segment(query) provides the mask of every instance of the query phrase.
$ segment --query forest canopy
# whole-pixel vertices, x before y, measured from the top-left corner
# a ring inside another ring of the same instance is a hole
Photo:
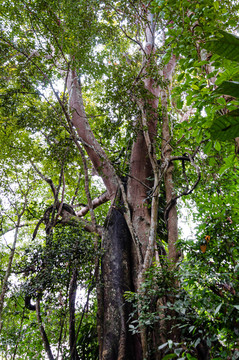
[[[195,359],[237,359],[239,355],[239,226],[239,181],[239,66],[238,1],[156,0],[105,0],[2,0],[0,4],[0,141],[0,359],[138,360]]]

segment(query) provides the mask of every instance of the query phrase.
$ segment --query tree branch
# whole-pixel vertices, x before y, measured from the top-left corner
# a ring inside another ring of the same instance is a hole
[[[69,95],[69,100],[70,106],[72,110],[72,120],[68,121],[72,134],[74,134],[73,129],[73,125],[74,126],[79,136],[90,159],[98,173],[101,176],[109,194],[109,198],[113,201],[118,187],[118,183],[115,171],[106,154],[96,139],[92,132],[86,115],[82,96],[81,87],[78,81],[77,75],[75,70],[70,70],[69,75],[67,81],[67,87]]]
[[[40,177],[49,184],[53,193],[54,197],[55,199],[56,197],[57,192],[52,180],[41,173],[41,172],[36,166],[31,159],[30,162],[33,167]]]
[[[64,212],[64,208],[63,210],[62,219],[60,220],[59,221],[60,224],[66,225],[70,224],[70,225],[74,226],[74,224],[78,226],[81,225],[84,230],[91,233],[95,233],[102,237],[104,228],[102,226],[98,225],[96,225],[96,227],[90,222],[86,220],[82,219],[77,216],[69,214],[68,212]]]
[[[104,192],[103,194],[92,200],[92,205],[93,209],[101,205],[110,200],[107,192]],[[87,204],[86,206],[77,212],[76,213],[77,216],[80,217],[84,216],[89,211],[89,207]]]
[[[30,226],[30,224],[21,224],[17,225],[8,229],[4,231],[1,231],[0,237],[1,236],[3,236],[9,232],[14,230],[18,227],[19,228]]]

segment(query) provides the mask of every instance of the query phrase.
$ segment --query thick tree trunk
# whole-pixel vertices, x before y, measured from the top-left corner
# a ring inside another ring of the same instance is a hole
[[[147,155],[147,148],[144,137],[143,131],[139,130],[137,138],[132,149],[130,165],[131,165],[130,172],[130,176],[128,180],[127,195],[130,207],[132,210],[132,222],[136,231],[138,235],[141,246],[141,250],[142,254],[145,254],[147,246],[147,241],[149,236],[150,224],[150,210],[149,193],[151,189],[152,185],[152,179],[151,181],[148,179],[152,178],[152,169],[148,155],[145,160],[145,155]]]
[[[125,291],[133,291],[133,286],[131,270],[132,265],[131,252],[131,236],[126,223],[122,210],[113,206],[110,211],[105,224],[105,233],[102,243],[103,248],[102,267],[102,283],[101,296],[99,310],[99,319],[100,329],[99,333],[100,353],[100,360],[142,360],[142,352],[139,335],[133,335],[129,330],[129,317],[131,310],[130,304],[125,301],[124,296]]]

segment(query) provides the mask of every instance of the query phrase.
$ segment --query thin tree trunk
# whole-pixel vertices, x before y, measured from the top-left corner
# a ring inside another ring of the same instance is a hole
[[[24,203],[22,208],[20,212],[19,211],[15,205],[13,205],[16,211],[17,216],[17,220],[15,228],[14,240],[12,246],[10,254],[7,268],[3,281],[2,287],[2,291],[0,297],[0,333],[1,335],[2,327],[2,313],[4,304],[4,300],[8,287],[8,282],[10,275],[15,252],[19,229],[21,227],[20,223],[23,215],[25,211],[27,203],[27,196],[30,190],[30,188],[28,188],[26,192],[27,193],[22,193],[24,199]]]
[[[22,316],[20,326],[18,338],[16,342],[15,348],[14,351],[13,358],[11,359],[15,360],[16,356],[19,343],[21,339],[23,325],[25,313],[25,308],[23,308]]]
[[[38,323],[42,339],[45,351],[46,351],[47,355],[49,360],[54,360],[54,358],[51,349],[49,341],[43,325],[40,311],[40,300],[41,299],[37,298],[36,303],[36,311]]]
[[[164,171],[164,177],[166,197],[166,202],[169,207],[165,214],[165,220],[167,225],[168,237],[168,255],[169,261],[175,264],[178,260],[179,254],[176,247],[176,243],[178,239],[178,226],[177,213],[176,202],[173,201],[175,195],[174,191],[173,174],[174,167],[172,162],[170,162],[170,158],[172,153],[172,148],[170,144],[171,137],[169,124],[169,120],[167,110],[167,98],[166,91],[162,90],[161,94],[162,116],[163,123],[162,128],[162,135],[163,139],[162,146],[162,162],[165,166]]]
[[[14,240],[12,246],[9,258],[7,269],[3,280],[2,291],[0,297],[0,332],[1,334],[2,326],[2,314],[4,302],[4,300],[8,287],[8,280],[10,276],[11,272],[12,264],[15,252],[18,235],[18,234],[22,212],[18,217],[16,227],[14,236]]]
[[[69,342],[70,348],[71,360],[79,360],[78,351],[77,353],[76,344],[75,321],[75,304],[77,285],[77,271],[76,267],[73,271],[73,272],[70,284],[69,293],[69,311],[70,315],[69,320]]]

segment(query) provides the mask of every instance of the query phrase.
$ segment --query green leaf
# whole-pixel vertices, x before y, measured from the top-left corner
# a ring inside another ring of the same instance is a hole
[[[234,110],[226,114],[218,117],[214,119],[213,123],[210,129],[209,129],[211,133],[212,138],[215,139],[225,141],[239,136],[239,110]]]
[[[199,90],[199,87],[197,85],[193,84],[191,85],[192,89],[197,90]]]
[[[191,356],[190,354],[186,354],[188,360],[198,360],[196,358]]]
[[[219,169],[218,174],[221,175],[226,171],[228,170],[229,166],[226,164],[224,165]]]
[[[205,146],[204,151],[205,154],[209,154],[210,151],[212,147],[212,142],[210,141],[209,140]]]
[[[196,139],[197,143],[200,143],[202,140],[203,134],[200,128],[199,131],[197,133]]]
[[[183,71],[178,77],[177,81],[178,79],[178,83],[179,82],[183,79],[185,75]]]
[[[215,94],[222,94],[229,95],[234,97],[239,98],[239,82],[231,81],[225,81],[212,93]]]
[[[192,95],[190,95],[192,94],[188,95],[186,99],[187,101],[187,106],[190,106],[192,103]]]
[[[220,305],[219,304],[215,310],[214,315],[216,315],[220,310],[223,304],[222,302]]]
[[[215,9],[218,10],[219,8],[219,2],[218,1],[214,1],[214,3],[213,4]]]
[[[221,149],[221,145],[217,140],[214,144],[214,146],[215,150],[220,151]]]
[[[239,309],[239,305],[234,305],[234,309],[235,307],[238,311]]]
[[[177,102],[177,107],[178,109],[182,109],[183,107],[183,101],[180,99],[178,99]]]
[[[219,31],[222,36],[221,38],[217,39],[216,38],[208,42],[205,46],[206,49],[223,57],[230,60],[239,62],[239,37],[235,35],[228,33],[224,31]]]
[[[175,354],[169,354],[165,356],[164,356],[162,360],[166,360],[171,359],[177,357],[177,355]]]

